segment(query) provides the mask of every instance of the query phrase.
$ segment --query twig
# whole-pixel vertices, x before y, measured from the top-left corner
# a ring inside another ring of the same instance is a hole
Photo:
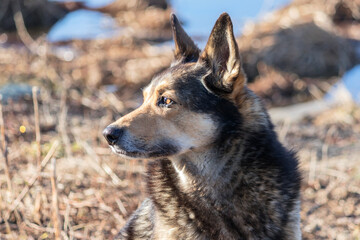
[[[29,221],[30,220],[25,220],[24,222],[28,227],[37,231],[45,232],[50,233],[55,233],[56,230],[53,228],[47,227],[43,227]],[[64,231],[61,232],[61,233],[64,239],[69,239]],[[81,239],[83,237],[79,234],[76,235],[78,235],[77,237]]]
[[[64,216],[64,220],[63,227],[64,225],[64,230],[67,231],[70,229],[70,224],[69,220],[70,212],[71,208],[67,197],[65,200],[66,204],[66,208]]]
[[[90,207],[94,207],[98,205],[98,200],[95,198],[91,198],[89,199],[81,201],[69,200],[68,199],[68,203],[71,204],[72,207],[77,208]]]
[[[55,233],[55,239],[57,240],[61,240],[61,224],[59,212],[58,201],[57,185],[56,178],[56,159],[54,158],[53,157],[51,162],[52,168],[51,183],[52,193],[52,204],[53,212],[52,216],[54,225]]]
[[[321,173],[326,176],[330,176],[335,177],[340,180],[345,181],[349,179],[349,176],[345,173],[341,171],[335,170],[336,169],[325,168],[327,169],[322,169],[320,173]]]
[[[309,172],[308,184],[310,184],[314,183],[316,173],[317,163],[317,155],[316,150],[313,150],[311,153],[310,159]]]
[[[39,231],[51,233],[53,233],[56,231],[52,228],[48,227],[43,227],[29,221],[30,220],[25,219],[24,223],[31,228],[36,230]]]
[[[15,210],[19,204],[26,195],[31,188],[34,184],[38,178],[38,177],[43,169],[51,158],[55,152],[58,146],[59,146],[59,142],[56,140],[51,147],[49,151],[43,160],[42,161],[40,166],[39,164],[37,171],[28,182],[28,184],[21,192],[12,204],[9,209],[6,216],[5,217],[6,221],[9,217],[11,212]]]
[[[124,183],[113,171],[106,163],[101,163],[101,159],[100,158],[93,149],[87,142],[83,141],[77,137],[77,135],[73,133],[77,142],[83,147],[86,152],[90,157],[96,164],[103,171],[112,179],[112,183],[117,186],[122,185],[124,185]]]
[[[119,209],[123,215],[123,216],[127,216],[128,213],[121,200],[121,199],[118,198],[115,200],[119,208]]]
[[[35,54],[39,55],[37,51],[36,52],[37,47],[35,42],[29,34],[27,30],[25,25],[23,16],[21,12],[20,4],[19,0],[12,0],[12,4],[13,12],[14,13],[13,17],[17,31],[18,34],[21,40],[28,49],[34,54]]]
[[[60,107],[59,126],[59,131],[62,138],[62,140],[65,146],[65,149],[67,157],[71,158],[72,157],[71,146],[69,138],[67,134],[67,130],[66,126],[67,120],[66,122],[68,108],[67,107],[66,103],[67,95],[67,89],[69,88],[69,84],[70,80],[69,81],[69,76],[64,76],[64,81],[63,88],[61,94]]]
[[[72,240],[74,237],[74,233],[71,227],[69,219],[70,217],[70,213],[71,207],[69,201],[69,199],[72,195],[71,191],[70,194],[64,200],[64,201],[66,204],[66,208],[64,216],[63,228],[64,228],[63,234],[64,236],[64,232],[66,236],[66,239],[68,239]],[[66,235],[67,232],[68,235]],[[63,235],[64,238],[65,240],[65,238]]]
[[[0,119],[1,143],[2,143],[0,148],[2,153],[1,155],[4,160],[4,168],[6,177],[7,185],[9,191],[12,192],[12,187],[11,176],[9,168],[9,164],[7,146],[5,134],[5,129],[3,116],[2,103],[2,97],[0,94]]]
[[[280,131],[279,132],[279,139],[281,142],[285,142],[285,139],[290,128],[290,121],[288,119],[284,119],[283,125]]]
[[[308,88],[310,93],[315,99],[319,100],[323,98],[323,94],[319,88],[319,87],[314,84],[310,84]]]
[[[40,131],[39,114],[39,110],[37,96],[37,87],[33,87],[32,89],[33,103],[34,107],[35,123],[36,140],[37,146],[37,165],[38,167],[41,161],[41,142],[40,144],[41,138]]]
[[[106,99],[107,101],[110,105],[118,114],[124,112],[125,108],[125,106],[124,102],[118,99],[114,93],[107,93],[103,91],[99,91],[99,98],[102,99]]]
[[[324,163],[323,166],[324,169],[327,169],[328,167],[328,149],[329,145],[327,143],[323,143],[322,146],[321,151],[322,149],[322,156],[321,154],[322,160],[321,162]]]

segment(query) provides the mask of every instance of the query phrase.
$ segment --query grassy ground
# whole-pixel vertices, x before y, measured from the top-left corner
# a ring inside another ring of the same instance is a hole
[[[145,183],[144,179],[146,163],[138,160],[126,161],[111,153],[101,134],[102,129],[116,117],[109,106],[94,110],[82,105],[67,104],[69,114],[64,117],[59,109],[61,100],[38,98],[42,100],[39,106],[41,137],[40,143],[41,157],[44,167],[41,171],[37,170],[37,154],[36,127],[32,101],[24,101],[3,106],[7,134],[9,170],[11,181],[11,190],[7,183],[7,177],[4,171],[0,171],[0,194],[1,216],[0,237],[6,239],[52,239],[57,228],[54,223],[58,222],[61,236],[65,239],[106,239],[115,234],[123,225],[129,215],[146,196]],[[303,175],[302,198],[302,228],[304,239],[357,239],[360,234],[360,158],[360,109],[354,106],[333,108],[316,116],[293,123],[279,122],[277,128],[280,140],[289,147],[297,150]],[[118,103],[137,105],[133,100],[137,97],[117,98]],[[91,99],[93,103],[101,105],[104,96]],[[26,126],[26,132],[21,134],[19,126]],[[55,121],[56,126],[46,123],[46,117],[49,122]],[[56,188],[51,186],[51,179],[56,182]],[[55,164],[56,168],[55,178],[53,171]],[[62,133],[61,124],[66,130]],[[58,212],[58,216],[54,218],[54,213]]]
[[[349,107],[344,106],[325,111],[316,117],[303,120],[293,124],[278,127],[278,132],[284,143],[288,146],[297,150],[303,174],[302,199],[302,209],[301,213],[302,229],[304,239],[359,239],[360,235],[360,162],[359,126],[360,114],[359,108]]]

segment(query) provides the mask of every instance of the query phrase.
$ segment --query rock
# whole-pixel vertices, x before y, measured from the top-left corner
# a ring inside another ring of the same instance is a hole
[[[14,9],[16,9],[16,1],[20,1],[20,8],[24,19],[25,25],[29,31],[34,28],[39,29],[45,29],[49,28],[56,22],[63,17],[64,17],[68,10],[56,3],[45,0],[30,1],[22,0],[2,0],[0,3],[0,32],[9,31],[15,31],[16,29],[15,23],[13,17],[14,13]]]

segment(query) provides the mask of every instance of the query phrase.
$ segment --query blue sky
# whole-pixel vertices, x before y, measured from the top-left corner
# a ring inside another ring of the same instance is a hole
[[[191,36],[199,35],[201,36],[209,34],[216,20],[221,13],[226,12],[231,16],[234,26],[235,35],[240,35],[243,24],[248,20],[254,20],[262,16],[267,12],[285,5],[290,0],[252,0],[248,1],[236,0],[225,0],[221,1],[209,0],[170,0],[175,12],[178,16],[185,24],[184,28]]]

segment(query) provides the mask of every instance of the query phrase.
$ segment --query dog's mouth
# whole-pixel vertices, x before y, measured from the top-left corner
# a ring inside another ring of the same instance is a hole
[[[152,158],[167,157],[175,154],[179,152],[180,148],[174,143],[176,142],[169,138],[160,138],[156,140],[150,141],[145,141],[144,138],[135,137],[128,132],[125,128],[120,128],[109,125],[103,132],[103,134],[113,152],[121,156],[129,158]]]
[[[137,159],[152,158],[168,157],[174,155],[178,152],[178,148],[175,146],[171,144],[157,144],[156,146],[150,147],[147,149],[133,149],[130,151],[121,146],[117,144],[113,144],[115,145],[110,145],[110,147],[114,153],[120,156],[127,158]]]
[[[137,151],[127,151],[123,149],[116,145],[112,146],[110,144],[110,147],[114,153],[120,156],[127,158],[147,158],[147,154],[143,152]]]

